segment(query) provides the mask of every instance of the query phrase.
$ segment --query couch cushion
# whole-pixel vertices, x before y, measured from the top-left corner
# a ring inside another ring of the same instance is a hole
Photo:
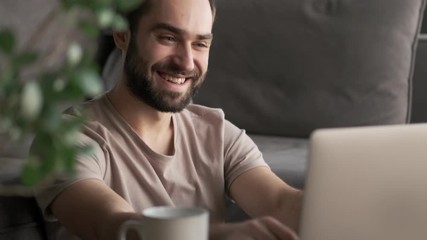
[[[0,239],[17,240],[37,240],[46,239],[47,237],[44,224],[40,210],[34,198],[33,197],[5,196],[0,196]]]
[[[2,189],[0,196],[0,239],[17,240],[38,240],[47,239],[52,236],[48,234],[46,226],[42,216],[41,210],[37,204],[36,199],[31,195],[31,190],[22,188],[20,181],[20,175],[22,167],[25,162],[24,159],[3,158],[0,151],[0,165],[2,166],[0,169],[0,186]]]
[[[250,136],[261,151],[265,160],[273,171],[282,179],[289,184],[295,187],[302,189],[304,186],[307,161],[308,141],[307,139],[290,138],[273,136],[257,135],[252,134]]]
[[[416,123],[423,122],[427,122],[427,96],[426,92],[427,88],[427,31],[426,34],[421,34],[419,40],[417,50],[416,61],[413,80],[413,90],[412,109],[411,122]],[[427,27],[427,21],[426,24]]]
[[[427,14],[424,14],[424,16],[422,20],[422,22],[421,31],[419,32],[426,34],[427,34]]]
[[[368,1],[352,0],[262,0],[218,0],[217,18],[214,27],[214,40],[212,48],[208,75],[205,85],[196,97],[195,102],[210,106],[223,108],[228,119],[250,133],[269,134],[306,137],[316,128],[403,123],[409,120],[410,89],[416,38],[420,28],[420,21],[425,5],[425,0],[404,1],[400,0],[372,0]]]

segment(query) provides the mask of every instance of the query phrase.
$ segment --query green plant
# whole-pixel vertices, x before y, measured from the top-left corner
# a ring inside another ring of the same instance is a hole
[[[57,8],[48,14],[28,43],[21,48],[17,46],[17,40],[13,29],[0,29],[0,133],[7,136],[12,141],[20,141],[25,137],[37,136],[38,140],[34,147],[35,151],[42,155],[30,155],[22,173],[22,180],[25,185],[33,186],[59,173],[73,171],[73,163],[77,154],[88,153],[89,147],[80,147],[75,144],[76,134],[83,126],[85,118],[66,119],[61,116],[64,105],[80,101],[99,94],[102,89],[99,72],[94,56],[95,52],[92,46],[69,38],[71,32],[75,35],[84,37],[85,43],[89,38],[94,43],[100,32],[105,29],[123,29],[127,27],[126,20],[118,13],[130,10],[140,4],[142,0],[60,0]],[[47,31],[51,24],[61,24],[61,33],[56,35],[51,50],[42,53],[31,48]]]

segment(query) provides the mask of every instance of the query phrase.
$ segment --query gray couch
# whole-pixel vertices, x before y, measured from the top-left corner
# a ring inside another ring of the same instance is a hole
[[[298,0],[217,0],[218,10],[214,31],[214,38],[207,81],[193,102],[223,109],[228,119],[247,131],[260,148],[273,171],[290,184],[300,188],[304,187],[308,138],[313,130],[326,127],[396,124],[427,122],[427,97],[423,92],[427,87],[427,29],[422,30],[426,35],[418,35],[426,0]],[[14,196],[0,198],[0,239],[46,239],[45,226],[33,198]],[[4,183],[15,181],[20,164],[15,161],[5,165],[1,162],[0,180]],[[24,143],[22,148],[5,147],[0,155],[4,159],[23,159],[29,145]],[[230,205],[229,221],[235,221],[246,217],[236,206]],[[111,84],[111,64],[115,60],[111,57],[104,68],[107,89]],[[99,57],[102,65],[111,48],[102,45]]]
[[[264,154],[265,159],[280,177],[295,187],[303,188],[305,175],[308,138],[313,130],[320,128],[369,125],[400,124],[427,121],[427,97],[423,93],[427,86],[427,35],[419,35],[426,1],[340,1],[320,0],[314,1],[240,0],[218,0],[218,13],[214,30],[214,43],[211,51],[210,66],[206,84],[195,98],[196,103],[224,109],[227,118],[248,132]],[[241,219],[240,211],[234,211],[231,219]]]
[[[427,100],[422,93],[426,84],[425,48],[427,39],[422,35],[418,37],[425,1],[310,1],[244,0],[219,0],[218,13],[214,30],[214,42],[211,52],[210,69],[205,86],[197,96],[194,102],[224,109],[227,118],[248,132],[263,152],[266,160],[278,175],[294,186],[303,188],[308,136],[316,128],[392,124],[427,121],[425,109]]]

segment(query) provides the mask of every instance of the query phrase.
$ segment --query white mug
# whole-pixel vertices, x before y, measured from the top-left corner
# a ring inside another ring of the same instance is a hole
[[[119,240],[125,240],[127,232],[131,229],[136,231],[142,240],[208,240],[209,222],[209,213],[206,209],[198,207],[185,207],[164,206],[152,207],[142,210],[143,219],[139,220],[130,220],[126,221],[120,226],[119,233]]]

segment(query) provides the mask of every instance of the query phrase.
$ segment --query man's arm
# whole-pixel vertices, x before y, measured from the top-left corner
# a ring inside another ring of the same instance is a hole
[[[297,240],[298,236],[295,233],[298,229],[303,196],[301,191],[293,188],[284,182],[266,167],[257,167],[242,174],[234,180],[230,187],[230,195],[242,209],[252,217],[252,219],[237,223],[212,225],[210,231],[210,240],[249,240],[253,239],[274,240]]]
[[[135,213],[131,206],[122,198],[100,180],[94,179],[90,179],[77,182],[70,186],[57,196],[50,206],[52,212],[69,231],[83,239],[89,239],[116,240],[118,228],[123,221],[130,219],[138,219],[142,218],[139,214]]]
[[[284,182],[269,169],[265,167],[257,167],[242,174],[234,181],[230,187],[230,195],[236,202],[247,214],[253,218],[268,216],[272,216],[291,228],[296,231],[298,230],[300,216],[303,196],[302,191],[295,189]]]

